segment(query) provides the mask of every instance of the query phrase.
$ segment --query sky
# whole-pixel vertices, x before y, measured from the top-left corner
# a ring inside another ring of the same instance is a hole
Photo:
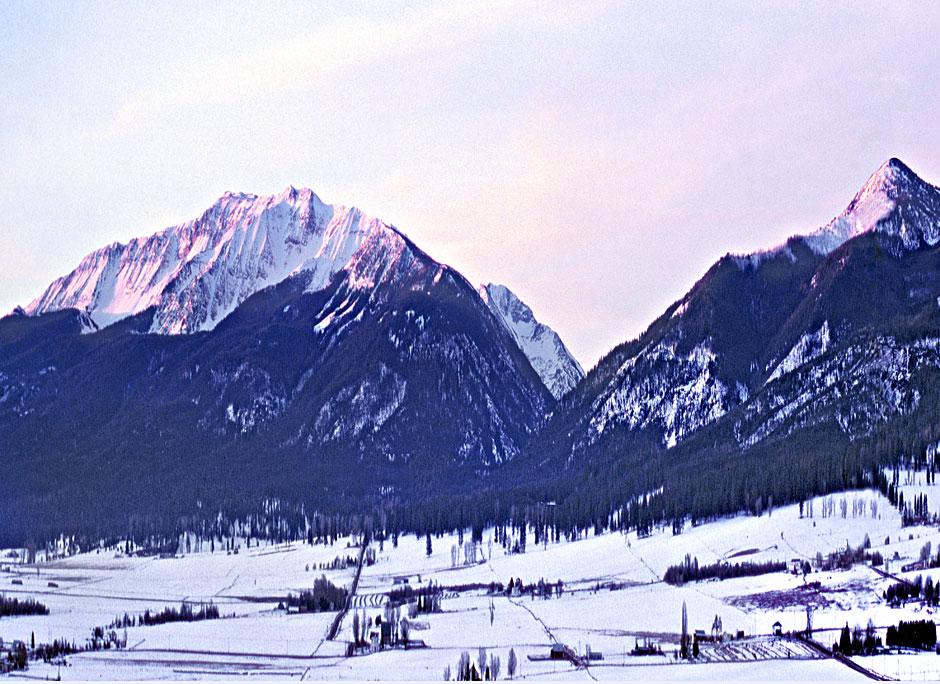
[[[291,185],[311,187],[325,202],[353,205],[400,228],[431,256],[456,268],[473,283],[504,283],[531,306],[537,318],[556,329],[586,370],[617,343],[636,337],[725,253],[746,253],[775,246],[793,234],[810,232],[840,213],[872,172],[894,155],[927,180],[940,185],[940,3],[868,2],[557,2],[518,0],[483,2],[249,2],[73,3],[6,0],[0,4],[0,315],[27,303],[96,248],[195,218],[227,190],[269,194]]]

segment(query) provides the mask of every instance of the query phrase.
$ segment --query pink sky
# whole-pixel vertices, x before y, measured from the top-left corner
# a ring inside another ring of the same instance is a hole
[[[3,3],[0,14],[0,313],[32,299],[91,250],[195,217],[226,190],[271,193],[292,185],[312,187],[325,201],[352,204],[401,228],[432,256],[457,268],[472,281],[505,283],[562,336],[586,369],[618,342],[635,336],[724,254],[771,247],[794,233],[811,231],[837,215],[880,163],[897,155],[927,180],[940,184],[940,5],[897,3],[548,3],[522,0],[491,3],[366,3],[91,5]]]

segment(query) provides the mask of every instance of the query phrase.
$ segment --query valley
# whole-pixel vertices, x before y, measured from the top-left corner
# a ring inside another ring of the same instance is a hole
[[[506,679],[510,648],[517,656],[515,679],[604,680],[608,679],[727,680],[768,679],[860,679],[863,675],[789,637],[774,637],[775,622],[784,635],[806,629],[806,606],[812,606],[813,639],[830,649],[845,625],[864,628],[870,619],[883,641],[887,627],[902,620],[931,619],[935,610],[916,600],[893,608],[881,597],[895,576],[912,581],[916,574],[940,580],[940,569],[904,573],[901,567],[917,559],[926,542],[940,548],[940,533],[932,524],[902,527],[899,512],[877,491],[836,492],[798,505],[691,526],[676,535],[666,528],[639,539],[635,533],[585,534],[579,539],[530,543],[524,553],[509,553],[486,528],[482,543],[471,544],[469,531],[432,536],[429,556],[426,538],[411,535],[371,542],[376,562],[363,568],[358,588],[333,640],[325,639],[337,612],[301,613],[277,608],[290,592],[296,595],[323,576],[338,586],[350,588],[357,568],[319,569],[337,559],[357,556],[358,538],[341,537],[331,544],[259,543],[246,548],[244,539],[218,540],[195,551],[159,556],[130,556],[116,549],[96,550],[60,559],[23,564],[23,551],[3,551],[0,584],[6,597],[33,597],[49,607],[50,615],[0,619],[0,635],[8,647],[15,640],[50,644],[55,638],[86,644],[95,626],[106,626],[119,616],[178,607],[182,602],[219,607],[219,619],[117,628],[119,647],[64,656],[66,666],[30,661],[29,676],[77,679],[291,678],[296,679],[440,679],[448,666],[453,674],[464,650],[475,665],[481,648],[501,660],[499,679]],[[405,588],[441,587],[440,612],[420,613],[408,621],[411,647],[363,648],[348,656],[357,614],[364,624],[386,614],[390,593]],[[787,570],[762,575],[670,585],[661,580],[670,565],[681,564],[688,553],[700,564],[783,561]],[[867,669],[891,677],[920,679],[940,676],[940,656],[919,655],[907,648],[853,659]],[[817,559],[864,544],[866,538],[887,563],[877,568],[861,562],[845,570],[817,570]],[[687,605],[689,635],[700,629],[707,635],[693,661],[678,662],[683,604]],[[563,643],[583,660],[584,666],[547,658],[554,643]],[[940,501],[940,486],[923,483],[924,473],[911,473],[906,481]],[[540,582],[563,588],[547,599],[528,590]],[[642,643],[661,649],[664,655],[629,655]],[[813,566],[805,576],[789,572],[794,558]],[[710,642],[716,617],[720,618],[722,643]],[[522,581],[523,592],[508,590],[509,583]],[[588,650],[603,655],[601,660],[586,660]]]
[[[940,680],[940,196],[939,3],[666,3],[498,1],[133,3],[0,2],[2,182],[0,186],[0,684],[10,681],[839,681]]]
[[[228,192],[196,220],[94,252],[27,306],[0,320],[0,544],[10,547],[0,559],[2,662],[18,665],[10,674],[67,679],[135,678],[470,679],[820,679],[940,676],[933,616],[940,602],[940,548],[934,475],[938,444],[940,192],[894,157],[876,170],[838,218],[767,252],[723,257],[639,337],[616,346],[586,374],[559,337],[504,285],[473,286],[456,270],[431,258],[396,228],[351,208],[323,204],[308,188],[267,196]]]

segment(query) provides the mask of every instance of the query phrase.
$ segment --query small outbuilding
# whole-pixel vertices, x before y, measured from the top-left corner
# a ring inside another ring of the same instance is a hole
[[[782,625],[778,620],[772,625],[773,635],[776,636],[782,636]]]

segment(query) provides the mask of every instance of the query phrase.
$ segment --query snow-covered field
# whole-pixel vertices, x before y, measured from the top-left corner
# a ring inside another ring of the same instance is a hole
[[[919,603],[891,609],[880,596],[892,580],[861,564],[847,571],[811,572],[806,576],[783,573],[673,586],[661,582],[664,571],[690,554],[700,563],[809,559],[868,540],[887,560],[892,574],[919,556],[925,541],[940,547],[940,532],[930,527],[902,527],[897,511],[877,492],[863,491],[821,497],[804,505],[779,508],[758,518],[749,515],[684,529],[680,536],[663,529],[646,538],[614,533],[534,546],[522,554],[509,554],[486,533],[469,566],[455,534],[433,538],[433,553],[427,557],[425,538],[401,537],[397,547],[387,540],[373,565],[363,570],[354,606],[360,616],[372,619],[383,613],[384,595],[405,577],[413,588],[432,581],[444,588],[509,580],[564,582],[564,594],[551,599],[487,594],[485,590],[445,591],[441,613],[419,616],[410,638],[424,641],[427,647],[343,657],[352,635],[352,611],[344,618],[336,641],[324,640],[336,613],[288,614],[276,606],[289,593],[308,588],[324,573],[334,584],[351,585],[355,570],[320,571],[317,565],[358,553],[348,538],[329,546],[298,543],[240,549],[238,554],[204,550],[175,558],[139,558],[101,551],[27,566],[1,552],[0,589],[10,597],[33,597],[49,607],[50,615],[0,619],[1,639],[46,642],[61,637],[84,642],[94,626],[105,626],[116,617],[179,606],[182,601],[213,602],[223,615],[219,620],[127,628],[127,648],[70,655],[67,668],[31,662],[29,675],[70,679],[212,679],[242,677],[325,679],[441,679],[448,665],[453,673],[464,650],[476,664],[480,646],[501,659],[500,679],[507,679],[509,649],[519,657],[518,678],[559,679],[773,680],[862,678],[861,674],[794,641],[770,636],[778,620],[786,631],[805,628],[807,604],[812,605],[815,638],[824,645],[835,642],[843,625],[864,627],[870,618],[884,637],[884,628],[903,619],[934,619]],[[700,664],[677,664],[674,655],[679,643],[683,602],[687,606],[689,630],[709,631],[719,615],[724,633],[743,631],[747,639],[718,647],[703,645]],[[855,658],[862,666],[895,677],[920,679],[940,676],[940,655],[914,654]],[[528,656],[546,656],[553,642],[563,642],[580,654],[600,651],[604,657],[579,670],[565,661],[530,661]],[[631,648],[645,639],[661,646],[664,656],[630,657]],[[921,573],[940,580],[940,569]]]

